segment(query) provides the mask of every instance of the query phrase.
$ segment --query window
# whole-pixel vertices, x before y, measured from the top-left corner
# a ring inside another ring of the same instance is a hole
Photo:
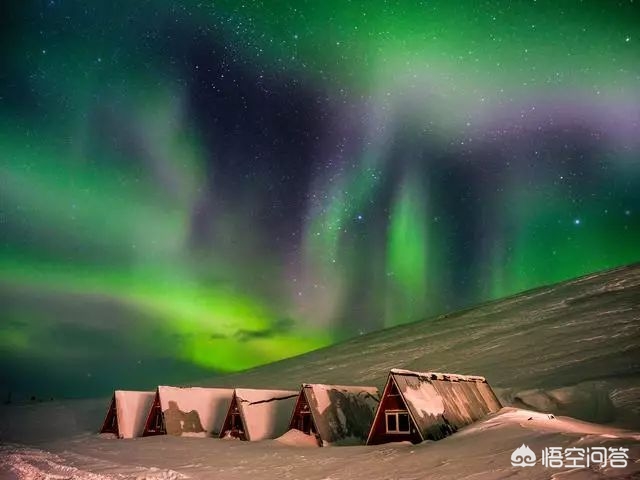
[[[242,431],[243,430],[242,421],[239,413],[233,412],[232,411],[231,420],[231,428],[234,430]]]
[[[116,430],[117,428],[117,418],[116,414],[111,414],[109,425],[112,430]]]
[[[155,418],[155,430],[159,431],[163,431],[163,427],[162,414],[159,412],[157,412]]]
[[[300,414],[298,421],[298,430],[308,434],[312,432],[313,426],[310,412],[304,412],[303,410]]]
[[[407,411],[385,411],[386,421],[386,432],[391,434],[410,433],[410,426],[409,415]]]

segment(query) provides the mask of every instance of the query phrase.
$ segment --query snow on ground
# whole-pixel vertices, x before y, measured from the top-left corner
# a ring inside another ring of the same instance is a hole
[[[41,449],[8,444],[0,447],[0,478],[21,479],[86,479],[90,480],[125,479],[245,479],[307,479],[311,480],[366,479],[442,479],[479,478],[486,479],[527,478],[535,479],[566,478],[627,478],[640,475],[640,435],[565,418],[550,417],[539,413],[508,408],[443,440],[415,445],[405,443],[373,446],[310,448],[300,448],[300,439],[289,434],[285,440],[267,440],[259,442],[231,442],[210,438],[186,438],[162,436],[122,440],[109,440],[96,435],[82,434],[49,443]],[[539,464],[528,468],[510,466],[510,456],[513,450],[524,443],[538,454],[545,447],[623,446],[630,449],[630,465],[624,470],[615,468],[565,469],[550,469]]]
[[[301,448],[295,438],[249,442],[164,436],[119,440],[96,435],[110,399],[0,406],[0,479],[174,479],[185,478],[338,480],[343,479],[522,479],[640,478],[640,434],[615,428],[640,429],[640,264],[532,291],[458,313],[363,336],[348,342],[246,372],[201,382],[205,386],[298,389],[301,383],[360,384],[383,387],[389,368],[404,368],[421,371],[444,371],[485,376],[505,405],[538,410],[542,413],[509,407],[442,440],[420,444],[314,448]],[[612,468],[551,469],[538,463],[532,467],[511,467],[510,454],[524,443],[538,455],[544,447],[629,447],[629,466],[623,470]]]
[[[284,445],[303,447],[312,447],[319,448],[318,443],[315,436],[306,434],[299,430],[295,429],[291,429],[281,436],[276,439],[276,441]]]

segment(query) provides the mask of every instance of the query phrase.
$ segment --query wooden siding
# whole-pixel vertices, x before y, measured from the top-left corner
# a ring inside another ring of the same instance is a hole
[[[148,416],[145,425],[143,436],[166,435],[166,429],[164,423],[164,419],[158,391],[157,391]]]
[[[111,400],[110,405],[103,423],[100,433],[111,433],[119,436],[118,422],[115,395],[113,395]]]
[[[375,416],[367,441],[367,445],[373,445],[396,442],[408,441],[414,443],[420,443],[422,439],[413,419],[409,414],[410,433],[387,433],[386,424],[386,413],[390,411],[408,411],[407,407],[403,399],[399,393],[393,393],[397,391],[393,379],[389,377],[378,409]]]

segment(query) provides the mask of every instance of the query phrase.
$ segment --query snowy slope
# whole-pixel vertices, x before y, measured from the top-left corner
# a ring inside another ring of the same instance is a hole
[[[367,479],[374,478],[433,479],[486,478],[579,479],[640,477],[640,434],[616,429],[613,424],[640,431],[640,264],[547,287],[462,312],[369,335],[293,359],[207,382],[211,386],[241,386],[297,389],[300,383],[368,384],[382,388],[389,369],[395,367],[424,371],[443,371],[485,376],[505,405],[534,406],[548,415],[509,407],[438,442],[426,442],[417,446],[402,444],[368,447],[296,448],[296,435],[288,435],[287,441],[231,442],[208,438],[181,438],[166,436],[114,441],[95,435],[104,415],[108,399],[0,407],[0,478],[143,479],[206,478],[243,479]],[[539,454],[544,447],[629,447],[630,464],[625,470],[595,466],[585,469],[551,469],[538,464],[531,468],[511,467],[510,454],[523,443]],[[568,414],[584,420],[596,420],[610,425],[597,425],[559,416]]]
[[[464,311],[359,337],[343,343],[245,372],[211,380],[205,383],[230,385],[243,383],[253,386],[295,388],[301,383],[360,384],[382,387],[391,368],[405,368],[410,370],[448,372],[484,376],[505,405],[514,404],[529,408],[548,410],[586,420],[640,428],[640,263],[630,266],[587,276],[571,281],[531,291]]]

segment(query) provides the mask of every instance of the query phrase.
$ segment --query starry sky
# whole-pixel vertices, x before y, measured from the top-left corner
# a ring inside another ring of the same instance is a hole
[[[189,380],[247,368],[322,347],[353,336],[455,310],[545,284],[640,260],[640,1],[309,1],[104,1],[36,0],[0,3],[0,365],[0,391],[42,396],[80,396]]]

